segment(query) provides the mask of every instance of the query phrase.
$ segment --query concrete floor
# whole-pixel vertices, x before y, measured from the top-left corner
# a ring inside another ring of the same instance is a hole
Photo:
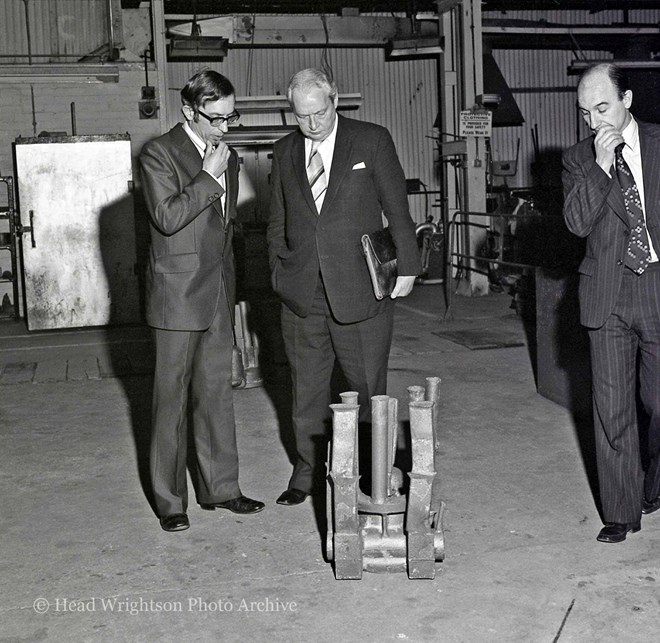
[[[1,472],[4,501],[1,522],[0,641],[212,641],[337,642],[426,641],[588,642],[657,640],[660,623],[660,513],[644,519],[642,531],[616,546],[594,540],[601,525],[593,492],[593,459],[584,428],[567,410],[537,393],[534,374],[534,340],[504,294],[455,299],[453,321],[445,322],[441,286],[420,286],[397,307],[394,345],[390,363],[390,394],[406,402],[406,388],[431,376],[442,377],[441,494],[447,506],[444,522],[446,560],[437,564],[435,580],[408,580],[406,573],[365,574],[361,581],[338,581],[324,558],[325,497],[314,498],[295,508],[275,504],[291,473],[286,447],[286,383],[276,344],[267,345],[274,365],[262,364],[267,386],[235,391],[242,490],[268,504],[261,514],[243,517],[223,511],[201,511],[191,494],[189,531],[171,534],[161,530],[144,492],[151,380],[149,335],[144,328],[27,334],[21,323],[0,324]],[[503,347],[475,351],[436,333],[495,330]]]

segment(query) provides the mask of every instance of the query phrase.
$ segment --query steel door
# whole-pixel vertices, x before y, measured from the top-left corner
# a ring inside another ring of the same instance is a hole
[[[95,326],[139,321],[139,304],[136,261],[135,224],[131,187],[132,183],[131,147],[128,135],[109,135],[19,139],[14,143],[20,216],[23,227],[22,250],[27,324],[29,330]]]

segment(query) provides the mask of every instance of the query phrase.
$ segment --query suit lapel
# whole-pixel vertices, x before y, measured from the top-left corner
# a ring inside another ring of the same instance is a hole
[[[339,121],[337,131],[329,182],[325,198],[323,203],[322,212],[329,207],[334,199],[337,195],[339,188],[347,172],[350,171],[349,167],[352,145],[352,140],[346,131],[343,117],[338,116]]]
[[[660,142],[650,133],[646,129],[642,123],[638,123],[644,187],[645,209],[647,220],[652,219],[655,223],[660,217],[659,205],[660,203],[660,181],[658,178],[660,175]]]
[[[183,126],[180,122],[172,131],[172,136],[174,143],[174,153],[179,159],[180,164],[190,176],[191,179],[198,174],[202,167],[202,160],[197,149],[183,129]]]
[[[343,117],[338,116],[338,125],[327,192],[324,199],[320,215],[330,206],[333,200],[337,195],[340,186],[347,172],[352,148],[352,139],[346,131]],[[300,185],[301,192],[313,213],[318,217],[311,189],[307,177],[305,165],[305,140],[303,135],[299,133],[295,138],[291,147],[291,159],[294,170]]]
[[[239,187],[238,182],[238,162],[237,155],[232,153],[229,159],[228,167],[225,173],[225,184],[226,188],[225,201],[225,228],[231,219],[235,218],[236,214],[236,205]],[[219,200],[214,203],[215,206]]]
[[[172,131],[172,136],[175,144],[174,153],[178,158],[180,164],[188,174],[191,181],[202,169],[202,159],[197,149],[183,128],[183,126],[180,122]],[[232,202],[228,199],[230,194],[237,194],[235,158],[231,155],[228,168],[225,174],[225,179],[226,195],[225,199],[226,207]],[[219,216],[224,217],[221,200],[218,199],[213,202],[213,206]]]
[[[292,165],[300,187],[300,190],[312,213],[316,216],[316,208],[310,186],[307,177],[305,165],[305,138],[299,130],[293,140],[290,151]]]

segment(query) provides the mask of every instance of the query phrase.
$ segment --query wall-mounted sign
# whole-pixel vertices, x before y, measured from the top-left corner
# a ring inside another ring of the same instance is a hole
[[[459,136],[491,137],[492,117],[492,112],[489,110],[479,110],[475,111],[469,110],[460,111],[460,123]]]

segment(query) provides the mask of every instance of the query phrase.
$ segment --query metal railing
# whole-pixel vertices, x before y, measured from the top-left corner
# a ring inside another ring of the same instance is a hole
[[[456,268],[459,275],[462,271],[488,273],[476,266],[474,262],[482,262],[490,266],[494,264],[522,269],[535,269],[539,264],[534,264],[505,260],[500,257],[491,257],[467,254],[456,249],[455,229],[459,226],[470,226],[486,230],[493,230],[492,219],[518,220],[528,224],[532,219],[550,216],[534,210],[523,214],[517,213],[459,211],[454,213],[447,225],[447,235],[444,290],[446,306],[445,320],[451,319],[453,314],[452,308],[453,302],[453,269]],[[491,223],[487,224],[477,221],[470,221],[470,217],[491,218]]]

